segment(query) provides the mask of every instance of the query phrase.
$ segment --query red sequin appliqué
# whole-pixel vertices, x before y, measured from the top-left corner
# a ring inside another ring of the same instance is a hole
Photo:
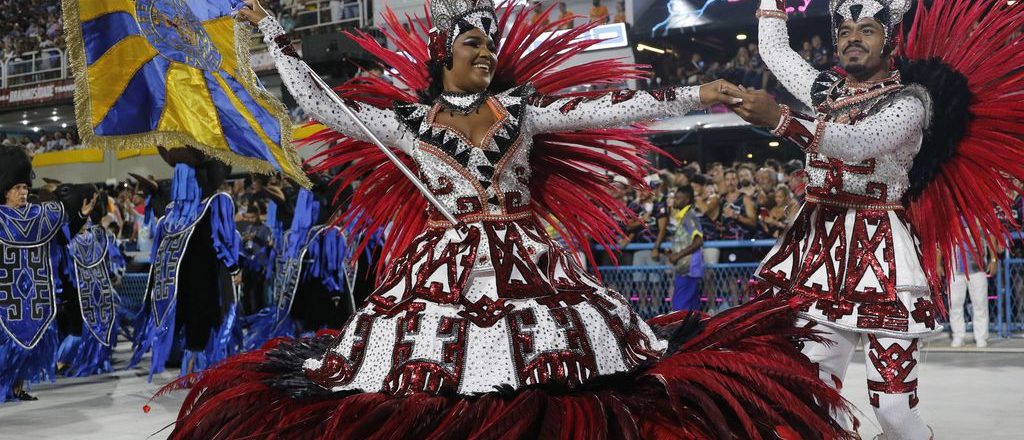
[[[360,315],[355,325],[354,338],[348,357],[337,354],[334,349],[328,350],[323,359],[320,367],[316,369],[306,369],[305,374],[310,380],[326,389],[330,389],[346,384],[352,380],[355,372],[359,370],[363,362],[370,332],[373,326],[374,318],[368,315]]]
[[[845,299],[854,302],[896,302],[896,266],[891,221],[888,211],[856,210],[850,246],[847,272],[845,278]],[[867,287],[859,288],[862,282],[867,282]],[[882,259],[877,256],[881,249]]]
[[[914,356],[918,348],[918,339],[913,339],[906,348],[902,347],[899,342],[894,342],[887,347],[883,346],[875,335],[869,334],[868,356],[872,365],[882,378],[882,382],[868,380],[868,388],[871,393],[871,402],[873,406],[878,407],[878,393],[891,394],[898,394],[911,393],[908,404],[913,408],[917,402],[916,392],[918,383],[916,379],[908,381],[906,380],[917,366],[917,361]]]
[[[441,317],[435,335],[442,345],[442,362],[438,363],[419,359],[411,359],[416,343],[412,337],[419,336],[422,330],[424,316],[420,307],[409,311],[396,327],[396,343],[392,358],[394,367],[385,379],[386,391],[395,396],[406,396],[420,391],[432,394],[456,392],[462,376],[467,342],[467,320]]]

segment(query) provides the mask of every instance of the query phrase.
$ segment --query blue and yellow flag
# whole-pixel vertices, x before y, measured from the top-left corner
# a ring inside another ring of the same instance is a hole
[[[285,108],[260,85],[248,62],[250,26],[237,23],[230,12],[241,0],[63,0],[63,13],[70,61],[75,75],[75,107],[79,133],[84,144],[120,150],[145,148],[160,144],[168,148],[191,145],[232,165],[263,173],[279,171],[308,186],[297,155],[291,146],[292,130]]]

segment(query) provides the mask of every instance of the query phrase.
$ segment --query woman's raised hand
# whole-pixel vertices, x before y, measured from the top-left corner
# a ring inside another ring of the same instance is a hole
[[[268,16],[269,14],[257,0],[243,0],[244,6],[236,12],[236,19],[240,21],[247,21],[254,25],[257,25],[259,21]]]

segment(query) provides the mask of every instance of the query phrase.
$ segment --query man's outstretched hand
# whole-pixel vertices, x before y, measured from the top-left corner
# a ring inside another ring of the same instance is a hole
[[[736,104],[730,105],[729,108],[742,118],[752,124],[773,129],[778,125],[782,117],[782,110],[774,98],[764,90],[760,90],[748,89],[741,86],[735,89],[729,88],[725,89],[721,92],[731,97],[743,100]]]

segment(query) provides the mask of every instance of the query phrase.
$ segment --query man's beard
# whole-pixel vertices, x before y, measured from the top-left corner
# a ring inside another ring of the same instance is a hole
[[[854,63],[842,67],[848,74],[856,76],[863,74],[867,71],[867,66],[863,63]]]

